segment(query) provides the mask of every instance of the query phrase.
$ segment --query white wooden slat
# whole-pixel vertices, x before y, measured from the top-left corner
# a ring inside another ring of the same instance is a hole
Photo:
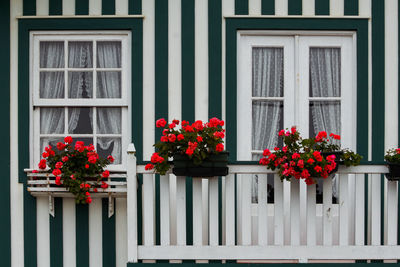
[[[50,267],[50,241],[49,210],[49,206],[48,197],[38,197],[36,201],[37,229],[37,262],[38,266],[45,267]]]
[[[291,183],[290,207],[290,235],[291,245],[300,245],[300,183],[299,185],[300,180],[292,178]]]
[[[102,0],[89,0],[89,15],[101,15],[102,9]]]
[[[160,244],[163,245],[169,245],[170,243],[170,182],[169,175],[161,175],[160,178]]]
[[[261,15],[261,0],[249,0],[248,4],[249,10],[249,15]]]
[[[306,16],[311,16],[315,14],[315,1],[313,0],[303,0],[302,3],[302,7],[303,15]]]
[[[74,15],[75,13],[75,1],[62,0],[62,14],[65,15]]]
[[[215,246],[219,244],[219,231],[218,233],[219,224],[218,215],[219,215],[218,211],[219,207],[218,198],[218,177],[213,177],[209,179],[209,233],[209,244],[211,245],[215,245]]]
[[[102,221],[102,199],[93,199],[91,204],[89,206],[89,267],[102,267],[102,262],[103,264],[102,257],[103,253],[102,248],[102,223],[98,223]]]
[[[225,220],[226,224],[225,229],[226,245],[235,245],[235,175],[233,174],[229,174],[225,179],[225,196],[226,196],[224,200],[225,204],[225,213],[226,215]]]
[[[332,232],[333,234],[332,228],[333,216],[332,211],[333,213],[332,206],[332,179],[329,177],[323,180],[323,236],[323,245],[327,245],[328,246],[332,245],[332,237],[333,239]]]
[[[241,220],[242,224],[240,230],[241,228],[242,234],[242,245],[251,245],[251,230],[252,232],[251,223],[251,190],[252,176],[250,175],[241,175],[241,188],[242,192],[241,197]]]
[[[342,175],[337,175],[339,179],[339,245],[348,245],[349,243],[349,227],[350,223],[349,216],[349,193],[348,195],[349,182],[348,175],[344,174],[340,174]]]
[[[202,224],[202,203],[202,179],[200,178],[194,178],[192,179],[193,189],[193,245],[201,246],[203,241]]]
[[[143,197],[142,195],[143,201],[143,239],[145,245],[154,245],[155,237],[154,238],[155,220],[155,202],[154,204],[155,197],[154,192],[155,194],[154,185],[154,178],[152,174],[144,174],[143,177]]]
[[[116,252],[116,267],[125,267],[128,260],[127,252],[127,241],[128,243],[127,236],[127,200],[124,198],[115,198],[115,226],[116,230],[115,235],[116,244],[115,248]]]
[[[387,228],[387,236],[385,244],[388,245],[397,245],[397,234],[398,228],[397,230],[398,220],[398,202],[397,181],[387,181],[387,210],[386,214]]]
[[[355,189],[355,245],[364,245],[365,233],[365,179],[365,175],[363,174],[358,174],[356,175],[355,184],[356,182]]]
[[[203,241],[203,245],[207,245],[209,241],[209,179],[202,179],[202,225]]]
[[[127,229],[127,238],[128,242],[127,245],[128,253],[127,257],[129,262],[138,262],[137,253],[138,238],[137,215],[137,209],[138,211],[137,202],[137,191],[138,187],[137,182],[137,167],[135,153],[135,148],[132,143],[128,145],[126,162],[127,168],[127,203],[127,225],[130,225]]]
[[[316,231],[317,227],[316,222],[316,184],[312,184],[314,185],[308,185],[307,188],[307,217],[306,221],[307,229],[307,243],[306,241],[307,246],[315,246],[316,244]]]
[[[330,0],[330,15],[333,16],[343,16],[344,14],[344,0]]]
[[[381,175],[377,174],[372,174],[371,177],[371,213],[370,211],[371,217],[371,245],[380,245],[381,241]]]
[[[260,174],[259,176],[258,174],[258,202],[257,206],[258,208],[258,244],[261,245],[267,245],[268,243],[268,221],[267,219],[268,215],[267,206],[268,202],[267,181],[268,175],[264,174]]]
[[[127,0],[115,0],[115,14],[118,15],[128,15],[129,5],[129,1]]]
[[[283,184],[280,179],[280,178],[276,173],[274,176],[274,231],[274,239],[275,245],[283,245],[284,241],[284,230],[283,232],[284,227],[283,222],[284,224],[283,211]]]
[[[286,16],[288,13],[288,0],[275,0],[275,14],[279,16]]]
[[[176,222],[177,228],[177,244],[180,245],[185,245],[186,243],[186,177],[182,176],[177,176],[176,193],[176,210],[177,218]]]
[[[236,217],[237,225],[236,223],[237,235],[237,244],[242,244],[242,238],[243,234],[242,227],[242,217],[243,219],[242,210],[242,179],[243,175],[239,174],[237,175],[236,176]]]
[[[75,206],[76,208],[75,200],[73,199],[64,198],[62,207],[63,219],[63,267],[75,267],[76,265],[76,227]]]
[[[36,3],[36,14],[39,16],[45,16],[49,14],[49,0],[37,0]]]

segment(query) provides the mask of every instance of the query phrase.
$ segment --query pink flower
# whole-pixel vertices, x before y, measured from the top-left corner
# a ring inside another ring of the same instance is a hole
[[[55,166],[57,169],[61,169],[63,165],[63,163],[61,162],[57,162],[55,165]]]
[[[154,165],[150,163],[145,166],[145,170],[152,170],[154,167]]]
[[[61,174],[61,170],[59,169],[54,169],[52,173],[54,176],[57,176]]]
[[[223,151],[224,149],[224,145],[220,143],[216,145],[216,151],[219,152]]]
[[[65,162],[67,162],[69,160],[68,156],[64,156],[63,158],[62,156],[62,161]]]
[[[46,169],[46,159],[42,159],[42,161],[41,159],[38,165],[38,168],[41,169]]]
[[[165,119],[163,118],[160,119],[156,121],[156,126],[157,128],[161,128],[165,127],[165,126],[167,123]]]
[[[178,141],[180,141],[184,139],[184,135],[182,134],[178,134],[177,137]]]
[[[60,176],[56,176],[55,183],[57,185],[61,185],[61,177]]]
[[[286,132],[282,129],[283,130],[280,130],[278,134],[279,136],[283,136],[285,133]]]
[[[263,152],[263,156],[268,156],[270,153],[271,155],[271,153],[269,149],[265,149]]]
[[[109,162],[113,163],[114,161],[114,157],[111,155],[110,154],[107,158]]]
[[[168,134],[168,138],[169,142],[175,142],[176,140],[176,135],[174,134]]]
[[[296,159],[300,158],[300,154],[298,153],[293,153],[292,158],[292,159]]]
[[[196,136],[198,137],[196,138],[198,142],[202,142],[203,140],[204,139],[200,136]]]
[[[107,170],[106,170],[102,173],[102,177],[104,178],[108,178],[110,176],[110,172]]]
[[[74,141],[73,140],[71,136],[68,136],[64,138],[64,142],[68,144],[70,144]]]

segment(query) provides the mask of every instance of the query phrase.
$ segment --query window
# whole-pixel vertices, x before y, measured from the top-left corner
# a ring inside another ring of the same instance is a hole
[[[83,140],[86,145],[93,144],[100,156],[114,155],[115,161],[111,169],[121,167],[125,161],[124,148],[126,148],[130,137],[129,119],[130,87],[130,32],[60,32],[32,32],[31,37],[31,102],[32,108],[31,119],[32,123],[31,128],[33,135],[31,135],[31,158],[35,166],[40,159],[41,153],[48,144],[55,147],[56,143],[68,135],[72,136],[75,140]]]
[[[298,33],[294,32],[266,33],[251,33],[241,32],[238,44],[238,126],[238,160],[259,160],[264,148],[273,148],[280,145],[277,136],[279,130],[297,125],[303,137],[313,137],[320,131],[334,132],[342,135],[341,145],[355,150],[356,122],[356,103],[355,52],[354,43],[355,33]],[[253,189],[253,201],[257,202],[257,176],[254,176]],[[273,179],[269,176],[268,181],[269,187],[273,188]]]

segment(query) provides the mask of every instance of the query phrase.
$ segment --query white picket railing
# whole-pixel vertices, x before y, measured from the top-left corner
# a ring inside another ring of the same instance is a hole
[[[387,173],[387,167],[383,165],[363,165],[355,167],[340,167],[336,175],[339,182],[339,197],[338,204],[332,204],[332,178],[323,179],[323,204],[316,204],[316,186],[304,186],[302,181],[296,180],[282,183],[277,175],[274,176],[274,203],[267,203],[267,174],[274,174],[263,166],[257,165],[229,165],[229,175],[221,178],[221,188],[219,188],[218,177],[207,179],[193,178],[192,182],[193,245],[187,245],[186,212],[186,177],[176,177],[171,174],[160,176],[159,203],[160,244],[156,244],[156,212],[155,179],[152,171],[145,171],[143,165],[137,166],[133,147],[128,152],[127,190],[128,238],[128,262],[163,260],[170,260],[174,262],[182,260],[195,260],[200,263],[206,260],[234,260],[241,261],[264,260],[293,260],[297,262],[306,262],[314,260],[400,259],[400,246],[397,246],[398,216],[398,202],[397,181],[387,181],[382,174]],[[138,184],[135,176],[142,173],[143,182],[141,186],[143,238],[142,244],[138,245],[138,217],[137,194]],[[258,175],[258,203],[251,203],[251,177],[254,173]],[[219,211],[218,200],[222,191],[222,210]],[[222,224],[222,240],[219,239],[219,224]],[[385,235],[381,244],[381,229]],[[223,213],[219,222],[219,212]],[[384,219],[381,226],[381,213]],[[369,202],[366,210],[365,200]],[[384,211],[381,204],[384,200]]]

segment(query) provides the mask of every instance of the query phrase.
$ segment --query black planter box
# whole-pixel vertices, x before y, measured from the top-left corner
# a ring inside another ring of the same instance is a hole
[[[191,159],[187,155],[181,154],[175,154],[173,157],[173,167],[172,172],[177,176],[204,177],[224,176],[228,175],[228,158],[229,152],[224,151],[217,154],[210,154],[208,158],[204,160],[200,165],[195,165]]]
[[[342,154],[343,156],[343,151],[334,151],[332,152],[321,152],[321,155],[325,158],[330,155],[334,155],[336,156],[335,161],[336,165],[335,170],[334,168],[330,174],[332,174],[336,173],[339,167],[339,163],[340,164],[342,163],[341,158]]]
[[[389,173],[386,173],[385,175],[388,180],[392,181],[396,181],[400,180],[400,164],[390,163],[388,163],[389,169]]]

